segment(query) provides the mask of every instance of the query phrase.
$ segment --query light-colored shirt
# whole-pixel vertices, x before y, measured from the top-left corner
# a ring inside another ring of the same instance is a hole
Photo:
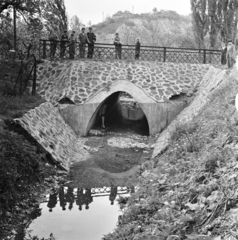
[[[234,59],[236,58],[236,52],[235,45],[233,43],[229,42],[227,46],[227,58],[228,56]]]

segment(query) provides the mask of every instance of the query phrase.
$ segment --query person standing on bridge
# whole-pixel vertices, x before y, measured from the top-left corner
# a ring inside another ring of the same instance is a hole
[[[87,58],[93,59],[91,58],[93,58],[94,48],[94,44],[96,41],[96,35],[92,32],[92,28],[90,27],[89,27],[89,32],[87,34],[88,50],[88,53]]]
[[[80,58],[85,58],[85,53],[87,40],[87,36],[85,32],[85,28],[82,28],[78,38],[79,40],[79,46],[80,54]]]
[[[236,64],[236,51],[235,46],[232,42],[232,40],[228,40],[227,49],[226,55],[228,68],[231,68],[234,64],[235,62]]]
[[[68,43],[69,48],[69,57],[70,59],[74,59],[75,53],[75,37],[73,33],[70,35],[69,44]]]
[[[115,57],[117,60],[117,58],[121,59],[122,44],[121,44],[120,40],[119,33],[116,33],[115,35],[114,42],[113,42],[115,46]]]
[[[51,30],[49,35],[50,45],[50,60],[54,60],[55,55],[57,46],[57,36],[53,30]]]
[[[61,46],[60,44],[61,50],[61,58],[64,58],[66,49],[66,45],[68,41],[68,39],[67,30],[65,30],[61,37]]]
[[[140,48],[141,46],[139,38],[138,37],[135,45],[135,60],[139,60],[140,52]]]

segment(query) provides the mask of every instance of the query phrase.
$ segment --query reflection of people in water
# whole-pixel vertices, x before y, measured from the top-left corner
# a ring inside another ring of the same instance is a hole
[[[85,202],[84,202],[86,206],[85,208],[86,210],[89,209],[89,205],[93,200],[93,198],[91,194],[91,188],[86,188],[85,191],[86,189],[85,194]]]
[[[114,201],[117,195],[117,186],[113,186],[112,184],[111,189],[109,197],[110,202],[111,200],[111,205],[115,204],[114,203]]]
[[[74,199],[73,188],[72,187],[68,187],[68,189],[66,195],[66,201],[69,202],[69,207],[68,207],[70,211],[73,207]]]
[[[48,207],[50,212],[52,212],[52,209],[56,206],[57,202],[57,193],[52,193],[54,194],[50,194],[49,199],[47,206]]]
[[[76,203],[79,207],[80,212],[82,210],[82,206],[84,203],[84,199],[85,197],[83,193],[83,188],[78,188],[77,191],[77,198]]]
[[[66,199],[65,198],[64,187],[60,187],[59,192],[59,197],[60,205],[62,208],[62,210],[66,210],[65,205],[66,207],[66,200],[65,202]]]

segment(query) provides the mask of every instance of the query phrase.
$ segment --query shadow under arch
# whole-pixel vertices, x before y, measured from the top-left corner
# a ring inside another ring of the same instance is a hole
[[[101,118],[99,114],[99,111],[102,105],[105,104],[107,105],[105,115],[105,120],[106,128],[114,131],[115,130],[121,132],[125,132],[124,131],[128,132],[135,133],[142,135],[149,135],[149,126],[146,115],[138,104],[133,98],[125,98],[122,93],[126,92],[114,92],[103,101],[98,107],[92,116],[89,122],[89,126],[92,128],[96,128],[101,126]]]
[[[152,104],[156,104],[155,100],[154,100],[147,95],[142,89],[138,87],[134,84],[128,81],[124,80],[120,80],[105,88],[101,91],[96,94],[89,100],[85,103],[85,105],[90,104],[88,105],[93,105],[95,109],[94,109],[93,113],[88,122],[86,129],[86,134],[88,134],[89,130],[93,127],[95,123],[98,119],[98,112],[101,106],[106,102],[109,104],[109,109],[108,111],[118,102],[120,94],[120,92],[125,92],[127,93],[138,103],[144,114],[148,124],[149,134],[151,133],[151,121],[150,116],[151,118],[151,113],[150,108],[147,107]]]

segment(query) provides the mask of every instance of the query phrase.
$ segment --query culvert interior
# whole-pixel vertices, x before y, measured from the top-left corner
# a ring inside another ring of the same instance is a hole
[[[92,129],[97,129],[101,128],[100,108],[105,104],[107,105],[105,115],[105,126],[108,131],[114,131],[123,132],[127,131],[143,135],[149,135],[149,127],[147,119],[143,111],[140,106],[128,93],[124,92],[115,92],[103,101],[94,116],[95,120],[93,122]]]

